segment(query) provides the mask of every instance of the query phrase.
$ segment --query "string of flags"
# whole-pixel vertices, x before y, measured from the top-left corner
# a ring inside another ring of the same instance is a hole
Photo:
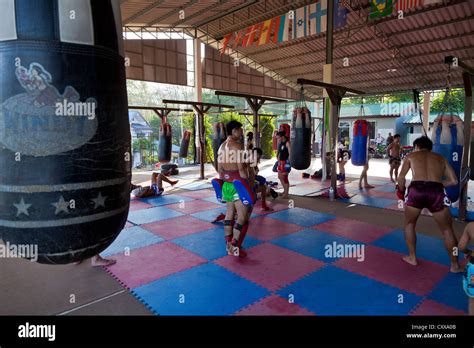
[[[326,32],[327,26],[327,0],[320,0],[315,3],[300,8],[246,28],[236,32],[232,32],[226,35],[223,40],[223,46],[221,49],[221,54],[225,53],[228,47],[247,47],[253,45],[259,46],[264,45],[270,42],[279,43],[308,36],[317,35]],[[342,27],[346,24],[348,10],[337,0],[334,3],[334,25],[335,29]]]
[[[327,0],[318,0],[316,3],[305,6],[281,15],[248,27],[239,31],[229,33],[223,38],[222,43],[221,54],[224,54],[228,48],[247,47],[254,45],[259,46],[272,42],[276,44],[304,37],[323,34],[327,29]],[[444,0],[371,0],[369,18],[376,19],[392,15],[394,11],[403,11],[411,8],[433,4],[442,3]],[[347,22],[348,9],[343,5],[341,0],[334,0],[334,25],[335,29],[345,26]]]

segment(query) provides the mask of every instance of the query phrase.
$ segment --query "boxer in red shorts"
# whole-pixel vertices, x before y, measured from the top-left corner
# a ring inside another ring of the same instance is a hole
[[[452,227],[452,217],[449,208],[451,203],[445,192],[445,187],[456,185],[458,181],[454,171],[445,158],[438,154],[431,152],[433,144],[431,140],[427,137],[420,137],[415,140],[413,144],[415,150],[407,156],[404,161],[398,178],[397,195],[399,199],[404,199],[405,203],[405,237],[409,251],[409,255],[402,257],[404,261],[415,266],[418,264],[416,256],[416,236],[415,227],[418,219],[423,209],[426,208],[431,212],[444,237],[445,246],[451,260],[451,272],[458,273],[463,271],[454,252],[455,248],[458,243]],[[405,177],[410,169],[412,170],[412,181],[406,194],[406,181]]]

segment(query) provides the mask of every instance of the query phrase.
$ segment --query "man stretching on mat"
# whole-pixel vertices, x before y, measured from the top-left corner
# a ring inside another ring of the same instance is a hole
[[[173,181],[167,178],[167,174],[172,170],[168,170],[168,171],[160,173],[154,172],[151,177],[151,185],[148,187],[135,186],[135,192],[136,192],[135,196],[138,198],[143,198],[155,196],[160,196],[163,194],[164,190],[163,186],[163,182],[169,183],[172,187],[177,184],[180,180]]]
[[[400,156],[401,152],[400,139],[400,135],[396,133],[393,137],[393,141],[388,146],[386,150],[388,157],[389,155],[390,174],[390,178],[393,183],[395,183],[398,177],[398,174],[399,168],[401,164],[401,158]],[[395,179],[393,179],[393,175],[395,172]]]
[[[418,264],[416,256],[416,237],[415,226],[423,208],[427,208],[432,214],[443,235],[445,246],[451,260],[451,266],[450,271],[454,273],[458,273],[463,271],[454,252],[456,246],[457,248],[457,240],[452,227],[452,219],[449,208],[451,203],[446,194],[445,187],[456,185],[458,181],[454,171],[445,158],[438,154],[431,152],[433,144],[431,140],[424,136],[416,139],[413,144],[415,150],[404,159],[400,174],[398,178],[397,195],[399,199],[404,199],[405,203],[405,237],[410,254],[402,259],[408,263],[415,266]],[[406,194],[405,177],[411,168],[413,178]]]
[[[226,249],[228,253],[236,256],[240,255],[241,240],[246,236],[242,233],[244,226],[248,223],[249,207],[243,204],[233,183],[234,180],[243,180],[253,182],[254,178],[249,177],[248,165],[242,155],[244,151],[242,123],[235,121],[230,121],[226,126],[228,136],[226,140],[220,147],[218,153],[218,170],[220,177],[224,182],[222,186],[222,200],[226,202],[227,209],[224,224],[224,230],[226,242]],[[237,221],[233,223],[235,215],[235,210],[237,213]]]

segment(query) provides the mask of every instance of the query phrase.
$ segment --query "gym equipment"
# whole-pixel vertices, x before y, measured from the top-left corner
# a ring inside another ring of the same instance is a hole
[[[434,122],[432,130],[431,139],[433,142],[433,151],[443,156],[452,167],[456,174],[458,181],[458,185],[447,187],[446,192],[452,203],[456,202],[459,198],[461,183],[461,168],[463,152],[464,133],[463,128],[463,122],[458,116],[449,114],[449,115],[444,114],[437,117]]]
[[[167,163],[171,160],[172,150],[172,128],[170,124],[168,123],[163,123],[160,127],[159,150],[158,155],[159,153],[159,161],[162,163]]]
[[[167,163],[169,164],[165,164],[161,165],[161,169],[163,173],[169,173],[169,175],[178,175],[179,173],[178,167],[177,165],[172,163]]]
[[[218,152],[220,147],[227,137],[225,126],[225,124],[221,122],[213,124],[213,134],[212,145],[214,156],[214,166],[217,170],[218,162]]]
[[[100,253],[112,243],[126,224],[131,186],[131,143],[127,109],[127,99],[120,6],[118,1],[37,1],[14,1],[15,6],[8,7],[9,1],[3,3],[2,11],[11,10],[13,21],[1,27],[12,33],[10,38],[0,35],[0,184],[0,233],[4,242],[17,245],[33,245],[38,247],[38,263],[63,264],[84,260]],[[69,14],[73,9],[80,15],[80,19],[70,21]]]
[[[183,138],[181,143],[179,155],[180,158],[186,158],[188,155],[189,146],[190,144],[191,132],[186,130],[183,134]]]
[[[369,126],[368,122],[365,120],[357,120],[354,125],[353,134],[352,148],[351,155],[352,153],[351,161],[353,165],[358,166],[364,166],[367,162]]]
[[[311,114],[308,108],[304,107],[297,107],[293,111],[292,125],[290,135],[291,146],[292,150],[290,155],[290,159],[292,167],[299,170],[307,169],[311,164]]]
[[[249,184],[247,180],[238,179],[240,180],[233,180],[232,182],[238,194],[240,199],[244,205],[254,205],[257,199],[256,195],[253,188]],[[218,202],[225,203],[222,199],[222,187],[225,181],[221,179],[214,178],[211,182],[216,194],[216,198]]]

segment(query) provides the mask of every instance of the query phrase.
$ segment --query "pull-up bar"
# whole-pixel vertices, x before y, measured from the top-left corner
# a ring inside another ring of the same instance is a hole
[[[260,148],[260,120],[258,116],[259,111],[263,105],[267,101],[271,101],[281,103],[287,103],[289,100],[279,98],[262,96],[251,94],[247,94],[231,92],[221,91],[216,91],[214,95],[221,96],[229,96],[236,97],[245,98],[253,112],[253,124],[255,139],[256,146]]]
[[[128,109],[133,110],[148,110],[153,111],[159,116],[162,121],[163,122],[167,122],[167,118],[169,114],[173,111],[190,112],[194,111],[190,109],[169,108],[167,107],[159,107],[139,106],[128,106]]]
[[[205,147],[206,149],[205,140],[205,134],[204,117],[207,112],[213,107],[226,108],[233,109],[235,106],[230,105],[210,103],[193,101],[171,100],[166,99],[161,101],[166,104],[191,105],[196,113],[198,117],[199,138],[200,148],[200,178],[201,180],[205,179],[204,173],[205,157]]]

